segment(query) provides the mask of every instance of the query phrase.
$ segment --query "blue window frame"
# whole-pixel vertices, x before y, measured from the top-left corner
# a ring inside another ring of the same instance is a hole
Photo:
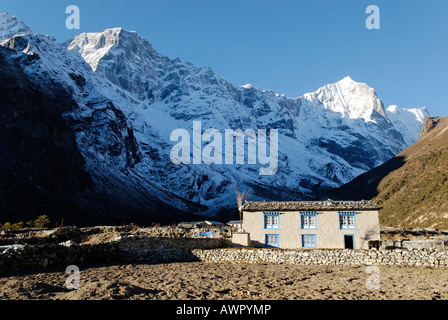
[[[266,234],[265,237],[265,246],[268,247],[274,247],[278,248],[279,246],[279,235],[277,234]]]
[[[315,234],[303,234],[302,237],[302,247],[305,248],[315,248],[317,247],[316,236]]]
[[[277,212],[264,212],[264,229],[279,229],[280,227],[280,214]]]
[[[339,212],[339,219],[340,229],[356,229],[356,212]]]
[[[300,213],[301,217],[301,229],[317,229],[317,212],[302,212]]]

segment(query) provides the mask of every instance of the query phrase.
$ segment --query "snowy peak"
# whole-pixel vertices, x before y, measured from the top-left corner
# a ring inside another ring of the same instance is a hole
[[[421,108],[403,108],[396,105],[392,105],[387,108],[386,112],[388,117],[394,126],[403,136],[407,144],[410,145],[414,143],[418,140],[419,136],[420,129],[426,117],[431,115],[425,106]]]
[[[148,41],[141,37],[134,31],[128,31],[120,27],[116,28],[111,28],[99,33],[83,33],[74,38],[67,46],[68,50],[74,50],[79,52],[94,71],[96,71],[100,60],[107,55],[111,53],[112,48],[122,49],[127,54],[135,53],[142,50],[142,49],[152,54],[156,54],[156,52]]]
[[[95,44],[97,49],[104,48],[109,48],[113,46],[125,46],[129,45],[133,46],[131,42],[138,42],[144,40],[134,31],[128,31],[121,27],[107,29],[100,33],[84,33],[76,37],[72,42],[76,42],[75,39],[78,38],[86,40],[87,39],[87,43]]]
[[[26,24],[19,20],[18,20],[16,16],[12,16],[6,12],[4,13],[0,13],[0,41],[3,41],[12,37],[16,35],[32,33],[32,31]]]
[[[353,80],[350,76],[347,76],[341,80],[335,83],[337,84],[344,87],[355,86],[363,83],[357,82]]]
[[[99,60],[104,57],[108,53],[112,46],[119,44],[120,34],[123,28],[111,28],[113,29],[108,29],[101,33],[83,33],[74,38],[71,42],[68,47],[69,50],[74,50],[78,51],[82,55],[84,59],[91,67],[95,72],[98,65]]]
[[[320,88],[315,92],[304,95],[307,99],[323,105],[325,109],[331,111],[342,114],[342,116],[352,119],[363,119],[367,122],[371,121],[376,122],[375,119],[378,114],[385,118],[387,118],[382,102],[377,96],[375,90],[364,83],[357,82],[348,76],[335,83],[329,84]]]
[[[389,114],[400,115],[405,116],[411,114],[418,122],[422,123],[427,116],[431,116],[426,106],[419,108],[405,108],[399,107],[396,105],[392,105],[387,108],[388,115]]]

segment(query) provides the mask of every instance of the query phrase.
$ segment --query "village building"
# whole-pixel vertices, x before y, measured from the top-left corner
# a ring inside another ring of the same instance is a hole
[[[240,220],[232,220],[228,222],[227,221],[227,225],[232,227],[235,228],[240,228],[242,224],[242,221]]]
[[[378,213],[381,208],[372,201],[328,201],[303,201],[281,202],[254,201],[245,203],[242,208],[243,222],[243,229],[248,235],[248,246],[257,247],[269,247],[290,249],[305,248],[331,248],[354,249],[367,249],[380,241],[380,234]]]

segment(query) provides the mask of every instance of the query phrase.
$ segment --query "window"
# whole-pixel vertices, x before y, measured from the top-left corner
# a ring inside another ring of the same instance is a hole
[[[265,242],[266,247],[279,247],[279,235],[277,234],[268,234],[264,237],[266,237]]]
[[[317,221],[316,216],[317,218],[317,212],[301,212],[301,229],[316,229],[317,227]]]
[[[264,228],[267,229],[279,229],[279,222],[280,218],[279,213],[264,213]]]
[[[305,234],[303,235],[302,236],[302,247],[305,248],[315,248],[316,246],[316,235]]]
[[[356,212],[339,212],[339,217],[340,229],[356,229]]]

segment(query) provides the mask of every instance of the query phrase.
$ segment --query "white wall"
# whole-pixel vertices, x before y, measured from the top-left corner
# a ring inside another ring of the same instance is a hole
[[[265,247],[265,234],[279,234],[280,248],[286,248],[291,249],[298,248],[302,248],[302,234],[316,234],[316,248],[344,248],[344,235],[354,235],[355,249],[368,249],[368,240],[380,240],[380,236],[378,215],[378,211],[357,211],[356,218],[356,229],[344,230],[340,230],[338,211],[318,211],[317,218],[317,229],[301,229],[301,216],[299,211],[290,211],[280,212],[280,225],[279,229],[264,229],[264,215],[262,211],[252,212],[245,211],[243,214],[243,227],[245,231],[250,233],[251,242],[253,247]]]

